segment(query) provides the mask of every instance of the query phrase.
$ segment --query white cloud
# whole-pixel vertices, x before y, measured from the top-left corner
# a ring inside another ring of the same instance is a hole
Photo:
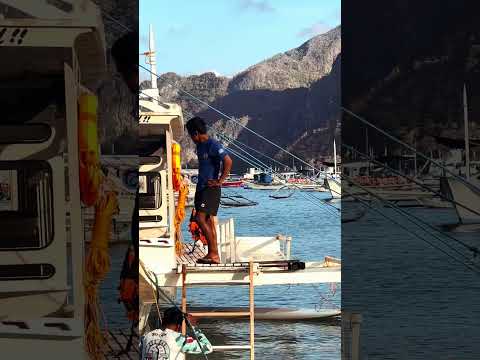
[[[331,26],[326,23],[322,21],[318,21],[310,26],[303,29],[296,35],[299,37],[312,37],[316,35],[324,33],[330,30]]]

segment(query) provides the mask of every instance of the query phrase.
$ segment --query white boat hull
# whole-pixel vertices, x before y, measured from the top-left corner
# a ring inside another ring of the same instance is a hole
[[[340,179],[336,179],[334,180],[330,178],[326,178],[325,181],[325,185],[328,190],[329,190],[331,195],[333,199],[341,198],[341,192],[342,194],[341,188],[341,184]]]
[[[313,309],[298,309],[276,308],[255,308],[255,320],[280,321],[295,321],[318,320],[325,319],[340,315],[341,311],[338,309],[321,309],[317,310]],[[217,311],[226,312],[248,312],[248,308],[232,307],[188,307],[189,312],[219,312]],[[249,318],[246,314],[244,318]]]
[[[456,203],[461,204],[469,209],[463,207],[455,204],[455,208],[461,223],[466,224],[476,224],[480,223],[480,200],[480,192],[478,189],[480,186],[480,182],[477,180],[472,180],[473,186],[469,186],[460,180],[449,177],[446,180],[453,199]],[[468,209],[474,210],[473,212]]]

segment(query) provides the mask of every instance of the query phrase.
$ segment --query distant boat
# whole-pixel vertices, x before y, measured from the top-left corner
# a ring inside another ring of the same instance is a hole
[[[325,178],[325,188],[327,188],[330,192],[332,198],[335,199],[341,198],[341,182],[340,177],[336,176],[332,176],[332,177]]]
[[[469,134],[468,112],[466,88],[464,84],[463,93],[464,117],[464,122],[465,138],[464,142],[465,146],[465,160],[466,176],[464,182],[457,178],[445,176],[441,178],[441,182],[445,183],[449,186],[444,187],[447,197],[451,198],[456,203],[455,208],[458,216],[462,224],[480,224],[480,176],[478,175],[472,176],[470,169],[471,164],[469,154],[470,139]]]
[[[243,180],[235,180],[231,181],[225,181],[222,185],[222,187],[228,187],[226,188],[235,187],[242,187],[244,183]]]
[[[248,182],[244,184],[244,188],[256,190],[277,190],[285,186],[285,184],[284,183],[274,182],[271,174],[263,173],[255,175],[254,182]]]
[[[244,184],[244,188],[246,189],[257,190],[278,190],[285,186],[284,184],[266,184],[250,182],[248,182]]]

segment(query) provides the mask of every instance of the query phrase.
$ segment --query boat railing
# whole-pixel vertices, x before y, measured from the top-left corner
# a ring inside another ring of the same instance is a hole
[[[234,221],[231,217],[230,219],[218,220],[216,226],[217,238],[220,260],[223,263],[229,263],[233,262],[246,261],[246,258],[260,259],[262,257],[268,256],[270,260],[286,260],[290,259],[291,253],[291,249],[292,237],[280,234],[275,236],[267,237],[239,237],[235,236]]]
[[[221,262],[232,262],[236,261],[236,257],[237,244],[234,233],[234,222],[232,218],[224,220],[218,221],[216,225],[217,240],[220,259]]]

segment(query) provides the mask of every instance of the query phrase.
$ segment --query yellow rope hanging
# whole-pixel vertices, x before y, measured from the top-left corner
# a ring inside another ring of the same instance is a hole
[[[95,205],[95,219],[89,251],[86,260],[84,271],[85,313],[85,346],[90,358],[94,360],[103,359],[102,349],[105,344],[105,340],[101,331],[98,317],[99,311],[97,290],[100,283],[105,277],[110,268],[110,257],[108,249],[109,244],[112,216],[118,212],[118,201],[116,192],[111,190],[117,187],[101,172],[97,130],[97,116],[98,100],[95,95],[83,94],[79,96],[78,108],[79,112],[78,125],[79,157],[79,179],[81,198],[82,203],[89,207]]]
[[[97,290],[100,283],[105,277],[110,268],[110,258],[108,250],[112,216],[118,212],[118,201],[115,192],[108,192],[100,199],[95,208],[95,220],[89,252],[86,260],[84,289],[86,298],[85,309],[85,333],[86,337],[85,344],[91,359],[95,360],[99,359],[103,359],[102,351],[105,341],[103,334],[101,333],[98,316],[98,297]]]

